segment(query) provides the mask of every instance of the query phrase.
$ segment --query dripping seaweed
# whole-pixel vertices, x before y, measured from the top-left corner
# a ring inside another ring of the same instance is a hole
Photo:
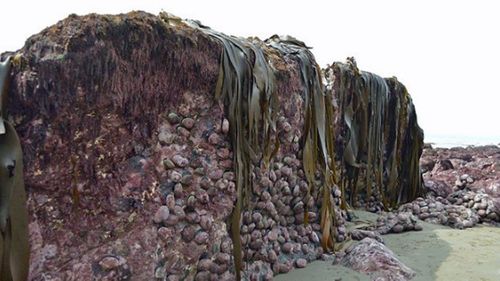
[[[326,94],[322,82],[321,71],[308,47],[302,42],[290,36],[284,37],[280,37],[276,35],[265,41],[272,47],[278,50],[284,55],[288,55],[292,54],[298,59],[303,89],[302,96],[305,102],[305,108],[304,135],[302,140],[303,154],[303,162],[304,170],[309,187],[307,193],[306,202],[311,195],[312,189],[314,185],[314,175],[317,168],[317,163],[320,160],[324,181],[321,192],[322,194],[322,201],[320,213],[321,239],[321,245],[326,250],[333,251],[335,247],[334,238],[334,229],[336,225],[335,216],[331,194],[333,187],[336,183],[334,132],[333,125],[333,116],[334,112],[332,102]],[[305,216],[304,221],[308,224],[307,208],[304,213]]]
[[[272,142],[272,135],[276,133],[277,98],[275,96],[274,83],[275,79],[274,70],[268,61],[264,52],[264,44],[275,49],[283,55],[292,55],[299,60],[300,76],[304,89],[302,95],[305,101],[305,135],[302,141],[303,147],[303,164],[309,187],[307,198],[310,196],[318,161],[321,160],[323,177],[321,219],[322,238],[321,243],[325,250],[334,250],[334,229],[336,225],[331,193],[332,187],[336,183],[333,124],[333,106],[330,99],[325,94],[322,83],[321,71],[308,47],[303,43],[292,37],[281,38],[274,36],[264,42],[257,40],[248,40],[232,37],[216,32],[197,22],[189,21],[187,24],[203,32],[219,42],[222,46],[219,68],[219,74],[215,90],[215,98],[223,103],[230,125],[230,137],[234,153],[237,198],[230,220],[230,230],[233,243],[233,254],[237,281],[241,279],[242,263],[240,229],[242,211],[250,207],[248,202],[252,188],[251,172],[253,164],[261,164],[267,168],[279,149],[279,142],[277,136]],[[308,222],[306,209],[304,220]]]
[[[240,233],[241,221],[241,214],[244,209],[249,208],[250,193],[252,189],[251,171],[252,165],[261,163],[265,167],[269,167],[270,162],[279,149],[279,144],[277,136],[273,147],[272,136],[276,131],[276,98],[274,94],[274,71],[267,61],[266,57],[261,47],[262,42],[256,39],[251,41],[224,35],[198,23],[190,21],[189,25],[207,34],[212,38],[218,41],[223,47],[220,59],[219,74],[215,91],[215,98],[223,103],[228,117],[230,130],[230,138],[234,153],[236,181],[236,201],[230,220],[230,231],[233,242],[233,254],[235,266],[236,279],[241,281],[242,257],[242,249]]]
[[[23,171],[23,158],[20,140],[13,125],[7,121],[6,114],[6,103],[11,62],[10,57],[0,64],[0,176],[0,181],[1,185],[0,192],[0,280],[27,280],[29,269],[29,258],[30,252],[28,234],[28,215],[26,207],[26,194],[24,186]]]
[[[237,280],[241,280],[243,265],[240,231],[242,212],[251,208],[250,201],[253,190],[251,172],[257,164],[267,169],[280,149],[276,126],[278,108],[275,90],[275,70],[269,61],[267,53],[270,47],[283,56],[287,56],[298,63],[302,89],[301,96],[304,102],[304,133],[301,138],[302,162],[308,188],[305,200],[309,200],[313,192],[318,170],[323,181],[318,191],[320,204],[321,246],[328,251],[335,251],[335,228],[337,224],[333,204],[332,189],[339,183],[341,191],[340,203],[342,210],[352,205],[358,194],[377,196],[385,208],[392,208],[419,195],[422,189],[418,160],[421,154],[423,134],[417,123],[414,107],[405,87],[394,79],[384,79],[374,74],[359,70],[353,58],[347,64],[335,63],[328,71],[334,71],[335,85],[332,93],[325,90],[322,81],[322,72],[309,49],[304,43],[292,37],[273,36],[263,42],[257,39],[243,39],[216,32],[196,21],[181,21],[167,17],[165,23],[172,25],[187,25],[202,32],[220,44],[219,72],[214,95],[223,106],[230,125],[229,137],[232,146],[236,184],[236,202],[228,223],[230,235],[233,241],[233,255]],[[339,120],[341,139],[337,148],[334,128],[336,116]],[[309,222],[307,208],[305,203],[304,222]],[[338,100],[338,109],[334,105],[332,98]],[[345,195],[349,194],[349,205]],[[335,160],[340,159],[337,167]]]
[[[394,78],[384,79],[374,74],[358,70],[355,59],[349,58],[347,64],[335,63],[326,71],[331,71],[335,80],[335,94],[339,104],[340,125],[345,130],[345,136],[341,146],[342,155],[341,166],[341,190],[348,192],[350,204],[354,204],[359,193],[363,194],[367,198],[373,195],[378,196],[385,209],[396,208],[399,204],[413,200],[422,193],[422,182],[418,162],[422,151],[423,139],[423,133],[417,123],[415,109],[406,88]]]

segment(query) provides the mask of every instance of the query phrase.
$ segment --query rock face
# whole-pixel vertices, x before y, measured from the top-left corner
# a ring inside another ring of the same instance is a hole
[[[225,138],[214,144],[206,142],[207,134],[222,134],[219,126],[225,115],[213,98],[213,90],[217,81],[220,46],[196,30],[173,28],[158,17],[143,13],[133,13],[118,16],[72,16],[28,39],[23,49],[21,62],[14,69],[9,96],[9,112],[21,136],[25,159],[32,251],[31,279],[39,280],[42,275],[51,280],[130,280],[150,280],[154,277],[195,275],[197,262],[202,255],[213,258],[212,249],[219,249],[222,242],[228,238],[225,222],[233,208],[234,192],[227,179],[226,189],[215,190],[216,181],[202,176],[210,170],[231,171],[231,155],[220,155],[218,151],[231,148]],[[186,227],[192,228],[196,238],[189,240],[181,235]],[[219,266],[213,272],[217,275],[222,271]]]
[[[370,275],[372,280],[402,281],[409,280],[415,276],[415,272],[400,261],[397,258],[392,251],[380,242],[371,238],[365,238],[358,243],[352,246],[346,250],[346,255],[341,259],[340,263],[353,269],[360,272],[365,273]]]
[[[267,41],[237,39],[222,35],[195,22],[186,22],[166,14],[155,16],[140,11],[116,16],[72,16],[28,39],[12,72],[8,111],[21,137],[25,162],[25,178],[29,199],[32,280],[231,280],[235,278],[235,263],[250,280],[270,280],[274,274],[287,272],[322,256],[323,249],[345,240],[345,211],[340,208],[343,194],[337,184],[335,174],[341,171],[333,163],[341,158],[335,149],[332,126],[338,119],[331,96],[324,96],[319,68],[303,43],[292,38],[272,38]],[[411,153],[418,153],[418,137]],[[383,159],[380,151],[373,158]]]

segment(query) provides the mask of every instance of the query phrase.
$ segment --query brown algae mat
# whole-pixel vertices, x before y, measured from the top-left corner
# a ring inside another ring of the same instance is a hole
[[[382,236],[386,245],[394,252],[401,261],[416,272],[416,276],[411,280],[416,281],[442,280],[485,281],[493,281],[500,280],[500,227],[484,226],[477,226],[473,228],[462,230],[453,229],[444,226],[427,223],[420,221],[423,227],[422,231],[417,232],[413,231],[399,234],[390,234]],[[332,261],[315,261],[303,269],[298,269],[286,274],[275,276],[276,281],[328,281],[340,280],[344,281],[357,280],[370,280],[368,276],[339,265],[332,265]],[[374,221],[378,215],[360,211],[355,211],[360,220]]]

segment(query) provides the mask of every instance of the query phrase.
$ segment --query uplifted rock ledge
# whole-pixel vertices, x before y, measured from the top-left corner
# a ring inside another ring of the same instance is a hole
[[[31,280],[152,280],[234,280],[238,253],[233,253],[233,241],[241,241],[243,276],[253,280],[270,280],[274,274],[283,273],[321,257],[324,251],[340,247],[348,237],[344,226],[347,205],[361,203],[375,211],[412,200],[422,192],[418,165],[422,144],[422,136],[411,101],[399,82],[374,78],[373,86],[368,86],[365,73],[351,63],[352,74],[334,74],[325,92],[320,70],[304,43],[289,37],[273,37],[266,41],[229,37],[211,30],[196,22],[187,22],[166,14],[155,16],[140,11],[122,15],[104,15],[71,16],[31,37],[17,54],[21,56],[12,73],[8,110],[22,140],[24,152],[32,250]],[[358,83],[352,92],[344,83]],[[238,219],[236,210],[241,211],[241,225],[235,224]],[[381,116],[394,117],[397,122],[388,122]],[[399,115],[390,109],[405,108]],[[388,181],[391,189],[383,188]]]

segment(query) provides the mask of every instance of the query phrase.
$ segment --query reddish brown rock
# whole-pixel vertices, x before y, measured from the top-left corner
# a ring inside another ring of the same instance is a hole
[[[371,238],[365,238],[358,243],[352,246],[346,250],[347,254],[341,259],[340,263],[357,271],[368,274],[370,275],[372,280],[379,280],[376,278],[381,278],[381,280],[410,280],[415,276],[415,272],[400,261],[391,250],[381,243]]]
[[[190,246],[178,242],[181,235],[175,227],[184,218],[173,205],[186,203],[178,198],[164,199],[168,195],[173,195],[173,188],[164,167],[188,169],[192,147],[183,147],[176,136],[178,123],[189,131],[190,142],[198,142],[202,134],[225,117],[219,106],[214,106],[213,92],[218,74],[220,46],[199,32],[186,32],[192,29],[171,27],[158,17],[140,11],[124,15],[112,16],[89,15],[81,17],[73,15],[29,38],[22,50],[22,63],[14,68],[9,93],[9,112],[22,139],[26,172],[25,180],[29,195],[28,203],[32,226],[38,226],[32,236],[32,254],[31,279],[38,280],[42,274],[65,280],[88,280],[104,278],[104,273],[94,268],[93,264],[99,264],[112,274],[133,274],[133,280],[152,280],[159,262],[167,263],[171,268],[182,267],[195,262],[184,255],[171,254]],[[219,221],[225,221],[232,210],[232,193],[221,194],[225,204],[209,204],[202,208]],[[192,192],[190,185],[200,179],[195,176],[188,181],[181,170],[176,170],[175,182],[183,182],[183,190],[176,189],[176,195],[182,195]],[[121,265],[115,270],[112,256],[101,261],[101,256],[117,252],[126,260],[127,269]],[[224,225],[218,224],[212,241],[204,240],[211,247],[227,234]],[[188,116],[182,120],[176,112],[179,108],[199,114],[197,121]],[[206,147],[200,156],[214,158],[216,148]],[[50,245],[58,245],[58,255],[49,258],[46,252]],[[154,222],[166,224],[159,233]],[[175,213],[167,215],[170,211],[157,202],[163,202]]]
[[[421,165],[425,165],[425,163],[433,161],[437,163],[436,166],[443,165],[443,163],[451,163],[445,165],[447,169],[437,167],[424,173],[423,176],[427,186],[431,185],[431,181],[439,184],[432,188],[435,193],[443,194],[449,192],[449,187],[462,188],[466,187],[474,191],[478,191],[482,189],[493,197],[496,198],[500,197],[500,188],[495,187],[500,185],[500,147],[491,145],[493,146],[438,148],[427,147],[423,152],[421,161]],[[455,165],[451,164],[454,161]]]
[[[31,278],[37,281],[48,275],[57,280],[151,280],[155,278],[170,280],[233,280],[233,259],[228,259],[232,246],[227,224],[236,199],[235,154],[231,145],[231,127],[226,110],[214,96],[220,69],[222,44],[205,33],[166,15],[154,16],[140,11],[123,15],[73,15],[31,37],[18,53],[23,55],[12,71],[8,110],[22,141],[25,163],[25,174],[30,217],[32,254]],[[248,210],[243,214],[242,241],[249,276],[269,281],[273,273],[286,273],[296,266],[305,266],[304,261],[314,259],[324,253],[320,247],[319,206],[321,201],[321,180],[308,183],[301,160],[305,109],[304,85],[301,79],[301,59],[296,52],[286,53],[260,42],[275,73],[273,113],[278,121],[270,139],[281,144],[268,165],[258,159],[262,151],[253,151],[248,180],[252,181]],[[332,206],[340,230],[346,214],[339,211],[338,191]],[[298,228],[303,222],[306,208],[313,226]],[[310,66],[317,67],[311,54]],[[345,232],[334,239],[344,240]],[[305,198],[308,188],[314,191]]]

